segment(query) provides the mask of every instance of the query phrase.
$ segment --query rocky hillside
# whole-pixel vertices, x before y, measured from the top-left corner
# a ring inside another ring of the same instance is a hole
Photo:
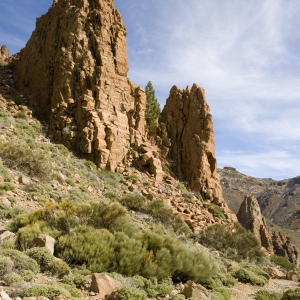
[[[299,232],[300,212],[300,177],[297,177],[278,181],[266,178],[256,178],[240,173],[235,169],[230,167],[226,167],[218,170],[222,186],[224,197],[230,209],[236,213],[237,213],[245,195],[250,194],[254,195],[257,199],[262,213],[267,220],[267,222],[277,230],[282,230],[290,235],[298,246],[300,246],[299,242],[300,238]]]
[[[26,46],[20,53],[10,58],[8,48],[2,45],[0,55],[0,299],[22,298],[33,300],[40,296],[50,299],[96,299],[119,300],[174,299],[221,300],[240,299],[234,285],[272,286],[273,280],[286,280],[279,292],[280,299],[288,299],[293,292],[298,297],[300,290],[291,290],[300,279],[295,265],[284,258],[262,251],[262,242],[239,224],[223,198],[214,151],[214,135],[212,119],[203,89],[195,85],[182,90],[174,85],[160,117],[155,134],[148,136],[145,118],[146,99],[144,90],[127,79],[126,29],[119,12],[115,10],[113,0],[54,0],[48,12],[37,20],[36,28]]]

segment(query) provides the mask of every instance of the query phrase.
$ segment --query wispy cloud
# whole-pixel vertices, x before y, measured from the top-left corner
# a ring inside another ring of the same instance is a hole
[[[299,167],[300,160],[298,159],[292,154],[287,151],[269,150],[271,151],[260,153],[252,153],[240,151],[224,151],[219,153],[218,160],[218,165],[221,167],[228,166],[232,166],[237,168],[242,173],[256,177],[268,177],[279,180],[281,179],[294,177],[299,175]],[[271,173],[275,176],[270,176]]]
[[[298,51],[300,44],[299,26],[300,2],[279,0],[228,1],[214,0],[210,1],[200,0],[168,0],[164,1],[150,0],[140,5],[140,15],[136,16],[135,21],[138,26],[138,31],[129,24],[128,30],[146,33],[142,43],[135,39],[136,35],[132,32],[129,41],[129,50],[131,70],[129,74],[132,80],[143,86],[148,80],[152,81],[163,106],[165,100],[172,85],[176,84],[183,88],[195,82],[204,87],[213,116],[217,134],[215,138],[220,138],[220,134],[226,134],[228,139],[238,149],[245,151],[250,142],[254,145],[262,144],[265,149],[253,154],[256,162],[248,166],[247,170],[258,171],[265,175],[282,174],[278,168],[259,168],[259,160],[274,154],[273,160],[269,159],[271,165],[283,164],[291,162],[290,172],[300,172],[299,160],[293,160],[297,153],[286,150],[285,160],[280,162],[281,156],[273,150],[296,144],[300,147],[300,124],[299,120],[300,106],[300,59]],[[228,155],[218,157],[219,160],[225,158],[231,161],[229,154],[236,155],[228,151]],[[218,155],[227,150],[219,145]],[[239,139],[239,143],[236,143],[238,136],[244,136],[245,140]],[[241,160],[250,156],[242,155]],[[130,0],[126,4],[130,6]]]

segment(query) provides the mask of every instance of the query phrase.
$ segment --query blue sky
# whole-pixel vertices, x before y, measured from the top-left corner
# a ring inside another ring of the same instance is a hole
[[[172,86],[177,85],[182,88],[196,83],[204,88],[213,117],[215,130],[216,152],[219,167],[231,166],[248,175],[278,179],[289,178],[300,175],[300,54],[300,1],[286,0],[251,0],[247,1],[233,0],[149,0],[145,1],[129,0],[115,0],[115,5],[121,13],[128,32],[127,39],[130,71],[128,75],[132,81],[143,87],[151,80],[162,108]],[[12,53],[18,52],[24,46],[35,26],[35,19],[48,10],[53,0],[9,0],[0,2],[0,44],[6,44]]]

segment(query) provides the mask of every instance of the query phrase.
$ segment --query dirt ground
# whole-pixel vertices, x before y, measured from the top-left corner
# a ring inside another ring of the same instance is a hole
[[[250,284],[246,284],[238,283],[232,288],[231,289],[232,295],[231,300],[253,300],[254,298],[254,294],[258,291],[262,289],[272,291],[283,293],[284,292],[288,289],[291,288],[300,287],[299,283],[297,283],[292,281],[280,279],[270,279],[267,285],[266,284],[263,288],[261,287],[251,286]]]

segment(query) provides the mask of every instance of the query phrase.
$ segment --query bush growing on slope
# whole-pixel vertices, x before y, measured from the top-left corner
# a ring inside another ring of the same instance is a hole
[[[283,267],[286,271],[290,271],[295,269],[296,267],[296,265],[290,262],[289,261],[287,258],[281,256],[273,255],[270,257],[270,261],[279,266]]]
[[[280,299],[283,300],[299,300],[300,298],[300,288],[294,288],[290,289],[285,292],[284,293],[282,298]]]
[[[261,290],[257,292],[256,292],[254,296],[254,299],[257,300],[281,300],[282,296],[282,294],[276,292],[265,290]]]
[[[210,226],[201,231],[196,239],[200,243],[207,247],[213,248],[219,251],[229,258],[233,259],[238,261],[247,260],[255,262],[261,262],[264,256],[264,254],[258,241],[255,236],[251,233],[245,230],[238,222],[233,225],[218,224]]]
[[[133,237],[129,237],[123,233],[117,233],[113,234],[105,229],[97,229],[86,226],[81,226],[74,229],[67,235],[61,237],[58,242],[57,249],[60,256],[66,261],[73,264],[86,264],[89,269],[93,272],[116,272],[128,275],[139,274],[148,278],[155,277],[160,278],[164,278],[172,276],[177,280],[191,279],[200,282],[215,274],[216,270],[216,265],[208,256],[201,252],[192,245],[185,245],[176,238],[163,234],[159,234],[149,231],[137,234]]]

